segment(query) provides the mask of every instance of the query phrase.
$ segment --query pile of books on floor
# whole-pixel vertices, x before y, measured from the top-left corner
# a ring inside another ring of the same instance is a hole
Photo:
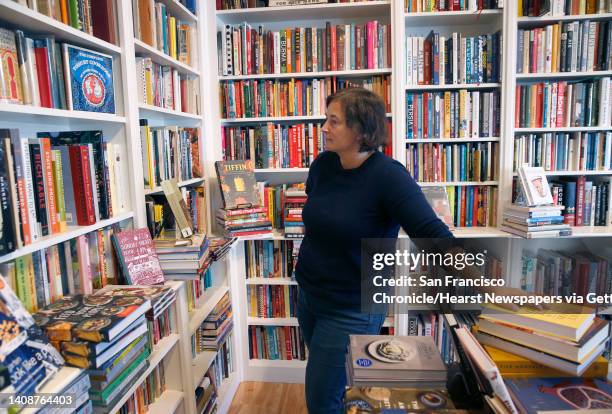
[[[522,308],[518,311],[512,311],[492,305],[485,306],[479,318],[476,337],[483,344],[527,359],[571,376],[581,376],[603,354],[609,335],[609,323],[597,317],[594,310],[576,305],[563,304],[553,311]]]
[[[568,236],[572,234],[571,226],[566,222],[562,213],[564,206],[553,204],[553,198],[546,175],[542,167],[530,167],[526,164],[517,169],[521,194],[517,203],[506,206],[503,215],[503,220],[500,228],[504,231],[526,238],[534,238]]]
[[[128,286],[108,285],[95,293],[98,295],[108,295],[117,297],[128,296],[138,296],[149,300],[151,304],[151,308],[145,313],[148,329],[149,343],[154,346],[162,339],[167,336],[176,331],[175,326],[176,323],[173,304],[176,299],[176,291],[170,286]]]
[[[164,231],[161,236],[153,240],[163,273],[166,280],[197,280],[204,274],[211,264],[212,259],[209,253],[209,240],[205,235],[199,234],[195,234],[187,238],[177,238],[173,232],[168,231]]]
[[[143,296],[116,296],[103,294],[101,295],[83,295],[67,296],[46,307],[34,315],[37,325],[45,331],[55,348],[60,351],[67,364],[86,369],[91,383],[89,397],[98,411],[109,411],[131,386],[135,383],[148,367],[148,358],[150,351],[147,335],[146,313],[151,309],[151,302]]]
[[[222,228],[226,236],[234,237],[272,234],[272,224],[269,218],[267,208],[262,205],[252,163],[250,160],[236,160],[232,161],[217,161],[215,165],[221,191],[223,206],[217,213],[217,222]]]
[[[447,371],[432,337],[405,336],[363,335],[350,335],[349,350],[346,363],[348,384],[352,386],[366,386],[398,388],[423,388],[446,389]]]
[[[553,205],[529,207],[516,204],[509,204],[504,211],[500,228],[504,231],[526,238],[546,238],[571,235],[572,231],[570,225],[564,223],[564,217],[562,213],[564,206]]]
[[[305,233],[305,229],[302,217],[302,210],[307,198],[303,183],[302,185],[289,187],[285,190],[284,211],[284,226],[285,236],[288,238],[303,238]]]
[[[217,304],[192,337],[194,342],[192,349],[195,354],[200,353],[206,350],[219,350],[224,344],[233,327],[232,308],[229,293],[226,293]]]

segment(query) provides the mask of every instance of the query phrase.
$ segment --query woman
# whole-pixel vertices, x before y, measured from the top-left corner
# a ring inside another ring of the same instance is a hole
[[[349,334],[378,334],[386,315],[362,313],[360,307],[360,247],[362,238],[397,238],[400,225],[410,237],[435,238],[453,237],[447,227],[434,213],[418,186],[400,163],[385,156],[377,150],[387,139],[385,105],[377,95],[365,89],[354,88],[339,91],[327,98],[327,119],[323,127],[326,148],[311,165],[306,185],[308,199],[302,212],[306,231],[300,250],[296,273],[300,288],[297,308],[298,318],[309,353],[306,371],[306,400],[310,414],[334,414],[342,412],[342,397],[346,383],[345,360]]]

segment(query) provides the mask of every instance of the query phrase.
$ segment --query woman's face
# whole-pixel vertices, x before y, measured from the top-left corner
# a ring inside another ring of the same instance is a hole
[[[360,145],[358,134],[346,124],[344,111],[339,101],[333,101],[327,108],[327,118],[321,130],[325,133],[325,144],[326,150],[338,153],[354,151],[358,153]]]

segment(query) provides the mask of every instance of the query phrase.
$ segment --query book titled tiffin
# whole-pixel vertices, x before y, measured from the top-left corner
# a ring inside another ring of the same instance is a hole
[[[215,167],[221,189],[221,193],[225,210],[230,210],[240,208],[250,208],[259,206],[260,202],[259,193],[254,174],[253,165],[250,160],[235,160],[231,161],[215,161]]]
[[[47,335],[51,341],[70,341],[76,339],[81,339],[93,342],[112,341],[130,325],[149,310],[151,306],[149,300],[136,296],[125,296],[119,297],[96,295],[77,295],[65,297],[44,308],[34,315],[37,325],[46,330]]]
[[[74,110],[109,113],[115,113],[113,78],[113,60],[112,56],[67,44],[63,44],[63,57],[66,74],[65,80],[66,86],[66,94],[68,109]]]

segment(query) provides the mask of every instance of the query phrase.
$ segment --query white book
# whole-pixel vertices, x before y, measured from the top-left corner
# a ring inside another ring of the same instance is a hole
[[[412,84],[414,85],[418,84],[418,42],[418,37],[414,36],[412,38]]]
[[[580,30],[580,26],[579,22],[574,22],[568,26],[570,26],[572,31],[572,39],[571,62],[571,71],[574,72],[578,70],[578,52],[580,41],[579,37],[581,32]]]
[[[273,39],[274,61],[274,74],[281,74],[280,51],[280,32],[276,31],[273,34]],[[313,67],[316,67],[315,63],[317,54],[316,53],[316,30],[313,34]]]
[[[479,129],[479,125],[480,119],[479,120],[480,109],[479,105],[480,101],[480,96],[478,91],[474,91],[472,94],[472,127],[471,132],[472,132],[471,136],[474,138],[478,138],[480,133]]]
[[[417,72],[418,76],[417,81],[419,85],[420,85],[424,84],[424,39],[423,37],[419,37],[417,38],[418,46],[417,52],[418,60],[418,64],[417,62],[418,67]]]
[[[463,35],[459,34],[460,44],[460,53],[458,62],[459,70],[459,83],[463,84],[466,83],[466,60],[467,38]]]
[[[32,97],[32,106],[40,106],[40,95],[37,72],[37,68],[34,48],[33,39],[25,37],[26,45],[26,53],[28,54],[27,65],[26,71],[28,76],[28,81],[30,85],[31,89]]]
[[[611,117],[610,114],[610,77],[605,77],[600,79],[599,84],[600,85],[599,92],[599,115],[598,126],[610,126]]]
[[[557,112],[558,87],[558,83],[554,82],[556,83],[552,83],[551,94],[551,104],[549,107],[550,109],[549,126],[552,127],[556,126]]]
[[[446,63],[448,56],[446,52],[446,36],[439,36],[440,53],[439,82],[442,85],[446,83],[446,75],[445,71]]]
[[[546,73],[552,73],[552,61],[553,39],[553,26],[549,24],[546,28],[545,36],[546,40],[545,63],[545,69],[544,67]]]

